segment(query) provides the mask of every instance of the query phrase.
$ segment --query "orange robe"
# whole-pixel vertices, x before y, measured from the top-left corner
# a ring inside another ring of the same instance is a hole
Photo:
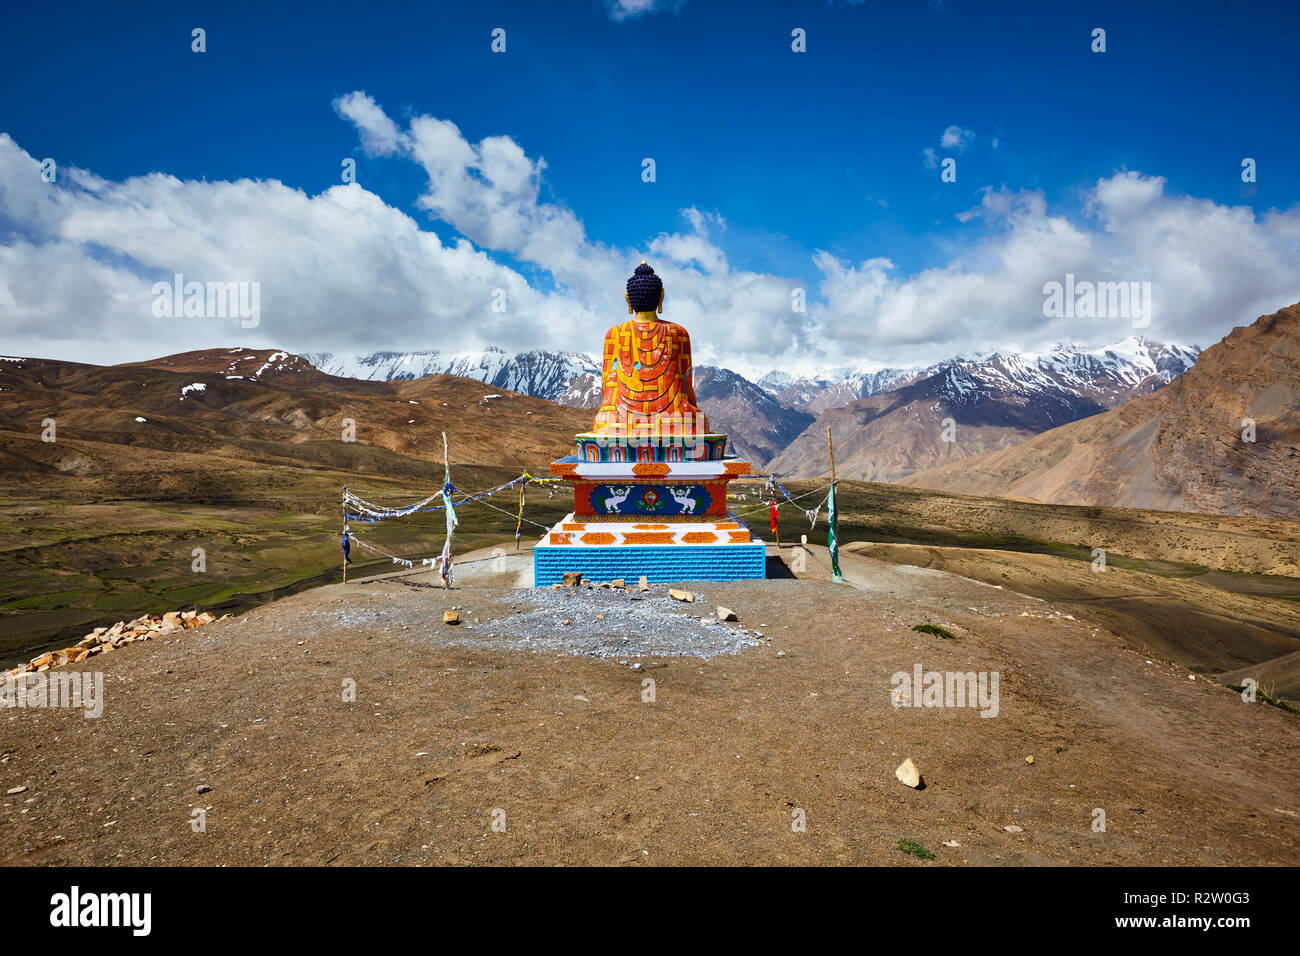
[[[708,430],[705,417],[699,409],[693,386],[689,333],[682,326],[661,320],[647,322],[632,317],[609,330],[605,337],[602,368],[602,404],[595,420],[595,433],[634,436],[705,434]]]

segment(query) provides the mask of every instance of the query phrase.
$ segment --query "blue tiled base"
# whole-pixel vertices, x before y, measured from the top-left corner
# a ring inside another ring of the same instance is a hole
[[[633,585],[644,575],[649,582],[664,583],[686,581],[727,581],[765,578],[765,545],[760,540],[745,544],[711,545],[653,545],[610,547],[554,546],[540,544],[534,548],[534,587],[545,587],[562,582],[563,572],[579,571],[589,580],[602,582],[620,578]]]

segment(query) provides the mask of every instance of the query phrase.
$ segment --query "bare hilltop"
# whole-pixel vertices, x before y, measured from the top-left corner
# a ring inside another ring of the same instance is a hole
[[[45,710],[12,713],[0,725],[5,864],[834,864],[1290,864],[1300,850],[1300,728],[1294,715],[1227,690],[1051,604],[953,575],[844,555],[847,584],[829,582],[824,550],[814,547],[803,573],[773,555],[773,581],[690,585],[694,602],[674,601],[663,587],[532,592],[513,588],[527,561],[485,562],[457,588],[446,592],[418,573],[319,588],[161,642],[135,645],[108,658],[103,717]],[[895,706],[896,675],[916,670],[997,675],[997,708]],[[725,654],[641,654],[634,621],[678,616],[702,649],[742,629],[753,646]],[[606,632],[614,644],[600,654],[565,652],[566,632]],[[502,634],[515,616],[541,614],[537,650]],[[909,757],[921,774],[921,788],[906,787],[893,773]],[[718,603],[739,612],[735,625],[715,620]],[[442,612],[454,607],[464,623],[444,626]]]

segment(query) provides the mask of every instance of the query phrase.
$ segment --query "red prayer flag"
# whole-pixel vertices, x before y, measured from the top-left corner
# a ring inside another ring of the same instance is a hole
[[[773,533],[778,532],[778,513],[777,504],[774,499],[770,505],[770,528]]]

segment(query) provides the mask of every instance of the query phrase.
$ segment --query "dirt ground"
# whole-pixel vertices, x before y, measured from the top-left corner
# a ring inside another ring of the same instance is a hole
[[[984,549],[852,542],[843,549],[869,558],[948,572],[992,584],[1047,601],[1059,609],[1126,638],[1130,646],[1178,664],[1221,682],[1239,686],[1244,676],[1253,676],[1263,692],[1293,704],[1300,703],[1300,602],[1294,578],[1207,573],[1192,577],[1167,575],[1113,565],[1103,573],[1096,573],[1089,562],[1052,555]]]
[[[28,788],[0,799],[0,862],[7,864],[1081,864],[1294,864],[1300,857],[1300,719],[1128,647],[1123,639],[1033,598],[949,574],[844,554],[845,584],[829,581],[824,549],[814,548],[807,572],[760,582],[698,584],[703,599],[681,611],[703,617],[724,604],[765,637],[757,648],[711,658],[637,658],[634,647],[625,660],[449,645],[528,604],[528,592],[513,587],[521,566],[465,565],[458,588],[444,592],[419,574],[326,586],[184,634],[176,643],[144,642],[88,663],[105,671],[105,713],[93,720],[71,710],[0,710],[0,789]],[[894,708],[890,675],[923,670],[998,672],[1000,692],[996,717],[972,708]],[[907,789],[893,775],[906,756],[921,769],[924,789]],[[912,840],[935,855],[933,863],[900,852],[899,840]],[[473,628],[446,627],[441,612],[457,606]],[[948,628],[953,639],[914,632],[924,622]],[[207,811],[203,833],[192,827],[194,809]],[[1105,811],[1105,832],[1094,830],[1097,809]]]

